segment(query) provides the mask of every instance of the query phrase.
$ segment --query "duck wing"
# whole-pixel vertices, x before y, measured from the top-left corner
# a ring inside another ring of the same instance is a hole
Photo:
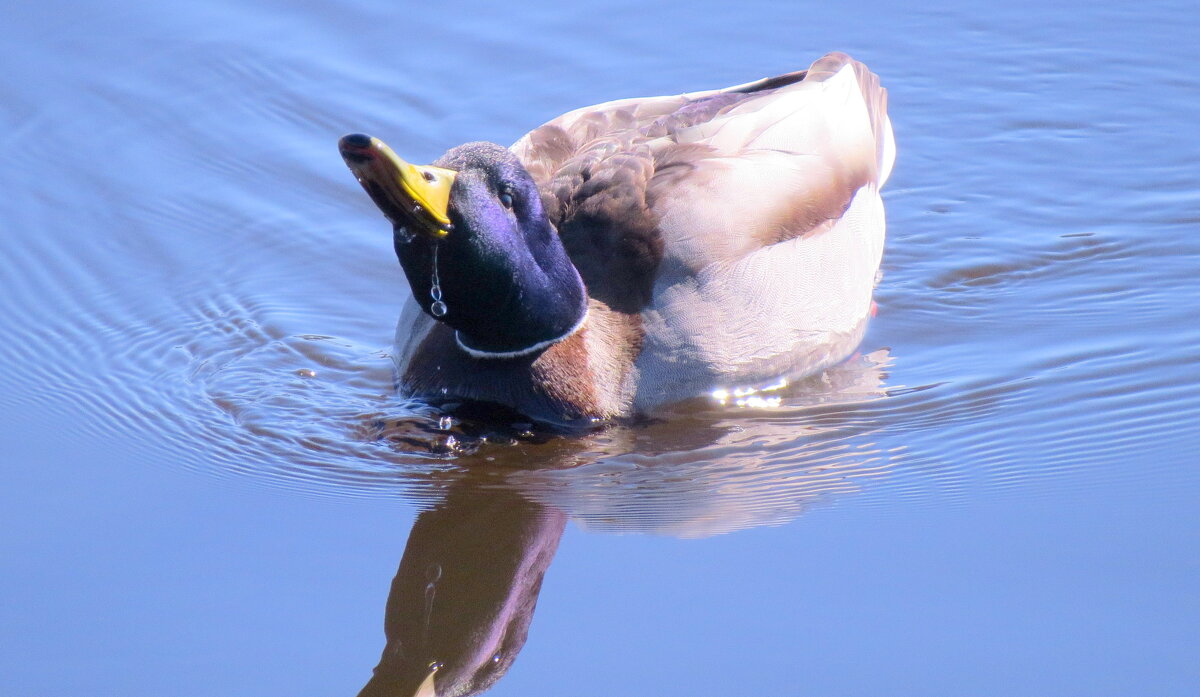
[[[652,301],[652,283],[664,261],[694,273],[713,263],[735,259],[766,246],[827,230],[847,208],[854,194],[865,185],[880,187],[890,172],[895,150],[886,110],[886,94],[875,75],[845,54],[832,53],[816,61],[809,69],[728,88],[663,97],[623,99],[569,112],[529,133],[513,146],[542,191],[543,203],[590,288],[620,310],[635,311]]]
[[[621,100],[570,112],[529,133],[513,147],[540,186],[546,211],[557,227],[593,298],[619,312],[637,315],[639,341],[637,407],[642,408],[724,384],[749,384],[819,370],[848,356],[861,337],[882,253],[884,234],[883,206],[878,192],[893,168],[895,147],[887,111],[887,95],[874,74],[845,54],[831,53],[806,70],[725,89],[666,97]]]

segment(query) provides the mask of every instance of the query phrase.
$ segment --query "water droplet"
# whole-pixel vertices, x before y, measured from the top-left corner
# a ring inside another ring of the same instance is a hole
[[[435,317],[444,317],[448,311],[447,305],[442,301],[439,300],[434,302],[430,305],[430,313]]]
[[[404,244],[408,244],[415,238],[415,234],[410,231],[407,226],[401,225],[394,226],[394,238]]]
[[[437,427],[441,430],[448,430],[452,427],[454,422],[452,416],[441,416],[438,421]]]

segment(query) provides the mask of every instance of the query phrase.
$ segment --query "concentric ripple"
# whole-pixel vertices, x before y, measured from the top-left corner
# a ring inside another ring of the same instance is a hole
[[[676,406],[643,421],[576,437],[538,433],[523,424],[475,422],[401,400],[394,394],[389,339],[407,289],[390,250],[389,230],[344,171],[333,144],[342,133],[363,130],[385,134],[419,159],[431,159],[449,145],[482,137],[506,141],[564,109],[679,79],[679,87],[706,88],[695,74],[653,73],[601,56],[488,39],[471,23],[443,28],[442,44],[464,46],[464,55],[405,82],[416,48],[402,46],[396,56],[356,56],[354,47],[299,48],[283,39],[229,43],[125,25],[119,33],[96,27],[84,55],[65,29],[47,26],[44,41],[59,60],[42,61],[29,45],[0,46],[6,65],[40,64],[42,73],[3,98],[5,254],[1,255],[0,403],[7,414],[33,414],[108,447],[116,442],[146,463],[324,496],[391,496],[428,506],[455,480],[511,489],[564,510],[587,528],[700,536],[790,520],[808,508],[854,502],[877,510],[1003,496],[1070,496],[1073,490],[1145,477],[1166,491],[1194,485],[1200,402],[1200,262],[1199,153],[1189,134],[1200,117],[1197,76],[1146,56],[1119,27],[1139,19],[1132,10],[1097,8],[1100,37],[1076,37],[1061,26],[1027,27],[1017,11],[999,7],[987,24],[971,25],[976,61],[957,64],[951,50],[936,71],[895,54],[853,46],[888,82],[899,145],[898,168],[885,194],[890,231],[876,317],[857,357],[825,373],[769,393],[731,393]],[[454,87],[499,51],[521,57],[526,73],[488,76],[474,91]],[[538,72],[539,66],[569,62],[582,78],[567,85]],[[133,40],[152,61],[130,68],[115,60]],[[58,66],[106,62],[112,70],[85,73]],[[347,9],[356,37],[373,23]],[[767,54],[791,62],[798,49],[790,45]],[[552,32],[560,16],[537,18]]]

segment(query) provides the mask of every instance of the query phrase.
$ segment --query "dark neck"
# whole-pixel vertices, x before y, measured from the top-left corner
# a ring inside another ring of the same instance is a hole
[[[458,348],[475,358],[496,360],[513,359],[536,355],[573,335],[583,327],[587,319],[587,310],[586,305],[574,323],[564,331],[549,335],[549,338],[527,344],[519,341],[497,342],[489,345],[459,331],[455,330],[455,340]]]
[[[456,330],[459,347],[477,358],[513,358],[538,352],[571,335],[585,320],[587,309],[587,293],[580,277],[552,227],[546,222],[545,235],[534,236],[535,243],[528,243],[523,239],[453,239],[453,234],[438,243],[437,256],[438,278],[447,314],[437,318]],[[415,297],[430,314],[432,281],[433,256],[431,248],[427,255],[400,254]]]

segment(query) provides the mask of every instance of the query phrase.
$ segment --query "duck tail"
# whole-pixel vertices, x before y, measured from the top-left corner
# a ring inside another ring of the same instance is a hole
[[[847,65],[852,65],[867,110],[877,148],[878,184],[881,188],[890,175],[895,160],[896,150],[893,131],[888,113],[888,99],[887,90],[880,86],[879,78],[862,63],[841,52],[832,52],[820,58],[811,65],[807,72],[806,80],[823,81],[836,74]]]

